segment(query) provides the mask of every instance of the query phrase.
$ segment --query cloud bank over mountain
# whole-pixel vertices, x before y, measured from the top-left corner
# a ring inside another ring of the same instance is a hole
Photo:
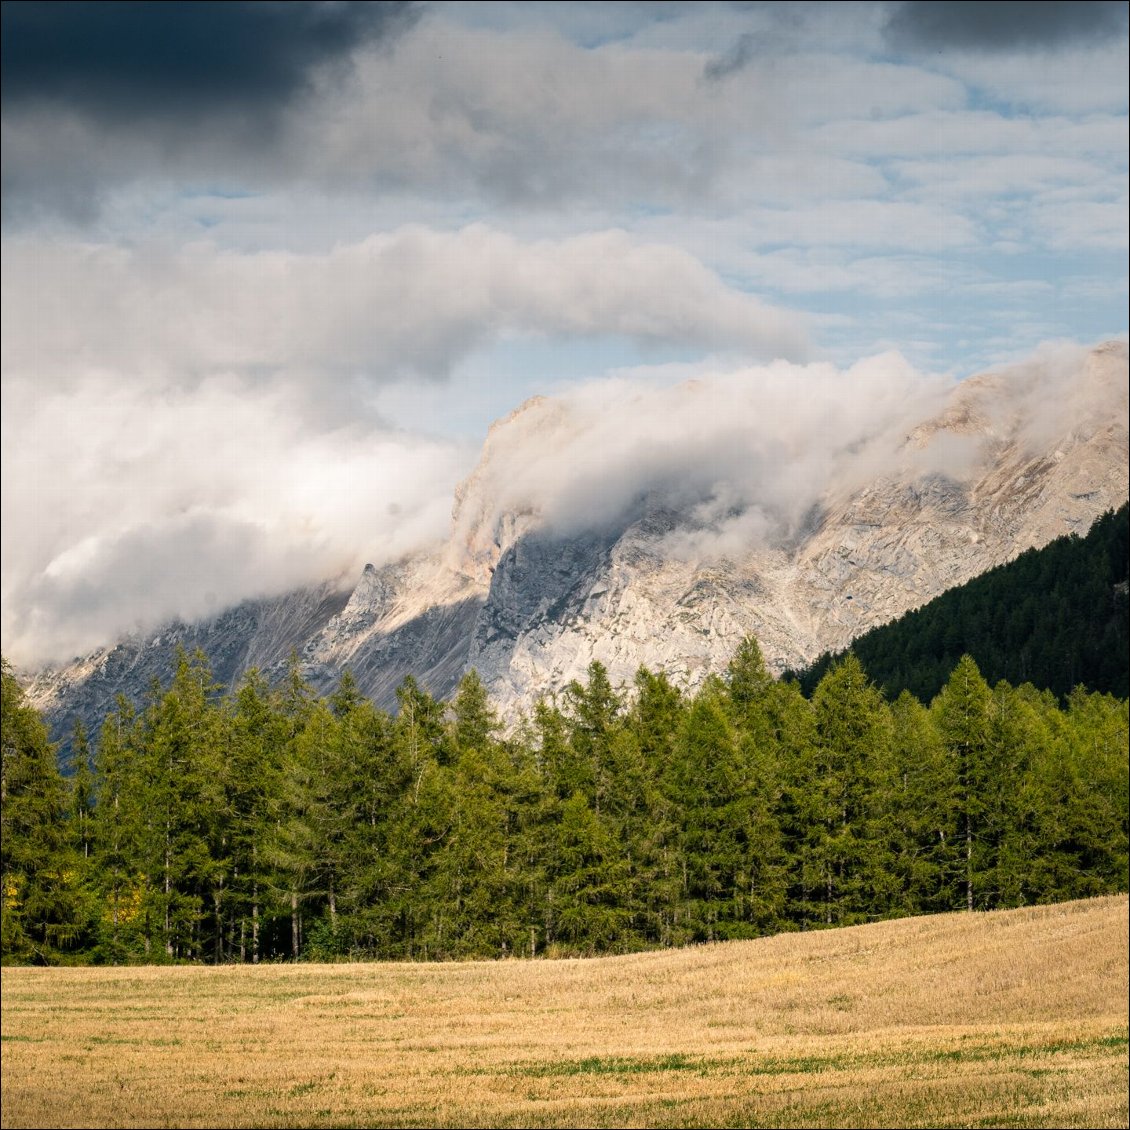
[[[110,380],[91,379],[47,397],[30,385],[6,387],[3,417],[3,447],[21,452],[20,474],[3,476],[5,526],[23,535],[3,538],[4,652],[23,664],[81,653],[124,632],[150,629],[172,617],[199,618],[246,598],[353,575],[369,555],[387,561],[443,534],[448,524],[451,486],[467,463],[467,452],[454,442],[405,434],[373,422],[312,426],[306,398],[217,378],[192,389],[123,387]]]
[[[69,657],[131,631],[151,631],[170,618],[199,619],[242,600],[333,580],[350,586],[366,561],[381,566],[447,539],[484,560],[512,522],[567,537],[594,530],[623,528],[646,509],[667,508],[681,517],[665,548],[671,557],[698,563],[787,543],[803,530],[813,508],[884,476],[938,474],[958,480],[983,457],[982,442],[955,433],[918,450],[906,440],[918,424],[937,415],[956,385],[950,376],[922,374],[898,354],[883,354],[842,370],[828,363],[699,368],[695,376],[673,384],[637,373],[596,381],[524,405],[492,430],[478,467],[461,488],[452,520],[455,483],[469,471],[476,453],[463,444],[396,431],[374,419],[312,426],[305,396],[214,377],[193,388],[121,386],[94,378],[46,398],[30,387],[8,389],[3,442],[22,445],[27,469],[19,481],[5,478],[3,508],[32,537],[4,540],[4,645],[22,664]],[[1085,350],[1059,343],[1005,372],[999,399],[982,402],[990,430],[1017,432],[1037,450],[1075,420],[1093,419],[1098,391],[1078,383]]]
[[[0,134],[3,183],[3,645],[28,656],[81,648],[96,635],[349,568],[442,535],[453,485],[470,467],[491,419],[541,392],[565,398],[568,416],[594,419],[563,467],[544,452],[513,474],[545,486],[538,503],[554,521],[633,506],[634,492],[661,490],[686,500],[721,545],[785,530],[857,443],[878,451],[840,384],[875,400],[875,428],[898,428],[897,389],[914,404],[938,383],[1026,357],[1044,340],[1091,342],[1126,333],[1128,39],[1124,4],[783,4],[37,3],[3,4]],[[662,394],[678,373],[699,373],[708,392]],[[817,434],[836,416],[827,444],[798,451],[797,433]],[[779,459],[796,454],[796,479],[782,478]]]

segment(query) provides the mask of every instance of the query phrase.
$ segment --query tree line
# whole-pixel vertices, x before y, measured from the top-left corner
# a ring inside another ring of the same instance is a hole
[[[850,924],[919,913],[1011,907],[1128,889],[1127,701],[1077,688],[1064,702],[1029,685],[988,684],[971,658],[963,657],[928,707],[905,691],[889,703],[850,654],[827,670],[810,695],[769,675],[756,642],[747,639],[723,674],[688,696],[660,675],[641,668],[631,688],[614,688],[600,663],[556,698],[539,702],[513,732],[503,732],[476,673],[467,674],[450,704],[438,702],[410,678],[400,687],[395,716],[373,706],[346,673],[332,697],[316,697],[293,662],[286,682],[272,688],[253,670],[228,695],[215,685],[203,655],[181,655],[175,674],[136,707],[121,697],[96,736],[76,732],[69,774],[61,774],[46,729],[4,664],[2,734],[2,949],[4,962],[250,962],[285,959],[434,959],[610,953]]]
[[[972,654],[990,683],[1004,679],[1016,684],[1027,682],[1057,694],[1063,701],[1078,684],[1126,698],[1130,693],[1130,621],[1128,596],[1130,565],[1130,503],[1097,518],[1086,536],[1066,535],[945,592],[922,607],[858,636],[850,646],[869,674],[891,698],[906,689],[924,702],[937,695],[962,654]],[[805,670],[794,675],[809,694],[841,654],[825,653]]]

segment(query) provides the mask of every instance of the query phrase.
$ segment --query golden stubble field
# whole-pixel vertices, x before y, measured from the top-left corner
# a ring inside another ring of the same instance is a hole
[[[134,1126],[1002,1126],[1095,1127],[1127,1125],[1128,899],[1121,896],[1017,911],[911,919],[840,930],[605,959],[429,965],[383,964],[198,968],[6,969],[3,973],[2,1123],[5,1127]]]

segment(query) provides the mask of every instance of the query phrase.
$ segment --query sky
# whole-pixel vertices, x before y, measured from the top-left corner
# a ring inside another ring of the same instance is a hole
[[[590,414],[656,420],[638,486],[700,475],[713,432],[679,443],[671,385],[706,380],[718,427],[744,419],[806,458],[858,442],[871,404],[887,423],[954,380],[1069,343],[1127,336],[1127,6],[1123,3],[70,3],[2,4],[2,629],[4,654],[25,666],[84,653],[124,632],[137,631],[393,560],[447,533],[454,487],[473,467],[490,424],[533,395],[559,396]],[[606,425],[582,451],[581,482],[618,439]],[[726,508],[721,469],[704,496]]]

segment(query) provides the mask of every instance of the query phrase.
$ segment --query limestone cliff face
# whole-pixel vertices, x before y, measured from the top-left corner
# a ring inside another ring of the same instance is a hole
[[[467,657],[507,710],[581,676],[593,658],[605,663],[615,680],[630,681],[640,663],[663,669],[691,688],[722,667],[745,634],[756,635],[772,668],[801,665],[998,564],[1067,532],[1085,532],[1096,515],[1127,500],[1127,350],[1120,342],[1095,349],[1065,384],[1030,365],[958,384],[942,412],[911,429],[878,475],[863,480],[852,466],[796,529],[745,552],[702,560],[678,551],[694,534],[694,516],[655,507],[609,533],[560,536],[535,528],[511,537],[499,529],[497,561]],[[1071,393],[1066,402],[1045,403],[1044,386]]]
[[[824,494],[797,519],[772,523],[742,546],[702,538],[710,521],[661,490],[637,499],[626,513],[560,519],[539,511],[535,481],[526,498],[517,468],[536,478],[538,462],[516,460],[516,453],[551,452],[585,426],[561,401],[536,399],[493,427],[478,467],[457,491],[448,543],[394,565],[366,571],[352,587],[331,584],[272,600],[246,603],[203,625],[176,625],[148,640],[128,640],[63,669],[41,673],[31,689],[32,700],[59,722],[76,713],[95,723],[116,692],[139,693],[152,675],[166,676],[176,643],[205,649],[222,680],[230,682],[252,664],[276,675],[294,647],[314,685],[325,690],[349,666],[365,691],[387,706],[404,675],[412,674],[437,695],[446,696],[469,667],[477,669],[506,715],[581,676],[594,658],[606,664],[614,681],[629,682],[640,664],[663,669],[688,688],[723,667],[743,636],[755,634],[772,668],[798,665],[1034,546],[1069,532],[1084,533],[1096,516],[1128,498],[1127,347],[1109,342],[1051,380],[1048,361],[971,379],[956,385],[941,410],[913,424],[881,450],[863,448],[839,469]]]
[[[67,665],[38,672],[28,687],[28,700],[46,714],[53,727],[52,739],[69,743],[75,719],[81,719],[93,736],[111,710],[119,693],[137,702],[155,679],[167,684],[180,646],[190,653],[198,648],[207,653],[217,680],[228,686],[235,682],[243,672],[254,666],[268,673],[282,674],[292,648],[319,634],[329,620],[345,606],[350,593],[338,583],[331,582],[274,599],[244,602],[209,621],[197,624],[172,623],[152,635],[127,637]]]

